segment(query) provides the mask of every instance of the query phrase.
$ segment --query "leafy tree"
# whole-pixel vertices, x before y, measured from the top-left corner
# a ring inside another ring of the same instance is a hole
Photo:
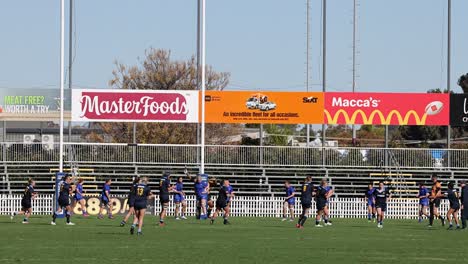
[[[109,83],[113,88],[133,90],[131,89],[146,90],[197,90],[197,67],[195,58],[193,57],[185,61],[179,61],[171,59],[171,52],[167,50],[155,49],[151,48],[145,52],[145,56],[137,65],[129,66],[116,62],[116,68],[113,72],[113,78]],[[197,124],[157,123],[137,123],[137,137],[138,143],[191,144],[196,143],[197,128]],[[133,133],[133,123],[98,123],[104,132],[112,136],[112,141],[126,143],[132,141]],[[221,143],[226,137],[235,133],[238,128],[238,125],[220,124],[206,124],[206,138],[208,143]],[[222,90],[228,85],[230,74],[223,72],[216,72],[210,66],[206,66],[206,90]]]

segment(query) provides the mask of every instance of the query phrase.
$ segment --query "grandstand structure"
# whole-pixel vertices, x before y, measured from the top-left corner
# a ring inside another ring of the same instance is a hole
[[[382,180],[392,187],[394,195],[403,198],[415,198],[420,180],[428,182],[432,173],[437,173],[443,182],[453,181],[457,184],[459,180],[468,178],[466,166],[468,159],[468,150],[454,149],[448,150],[438,149],[346,148],[315,147],[218,145],[219,146],[205,146],[205,171],[211,178],[230,179],[237,195],[246,196],[278,197],[284,195],[283,182],[288,179],[296,188],[306,175],[312,175],[316,184],[322,178],[328,178],[338,197],[362,197],[369,181],[375,184]],[[86,195],[95,195],[100,192],[104,179],[113,179],[113,194],[125,194],[134,176],[148,176],[153,184],[158,181],[163,171],[170,171],[174,177],[182,176],[186,167],[193,174],[197,174],[200,166],[200,145],[107,144],[97,143],[65,143],[64,160],[64,171],[85,179],[84,187]],[[36,179],[37,190],[42,194],[53,193],[55,175],[58,170],[59,149],[57,144],[52,148],[43,148],[41,144],[2,143],[0,154],[3,165],[1,171],[1,194],[17,194],[23,191],[25,183],[29,177]],[[191,184],[187,180],[186,191],[190,195],[192,190]]]

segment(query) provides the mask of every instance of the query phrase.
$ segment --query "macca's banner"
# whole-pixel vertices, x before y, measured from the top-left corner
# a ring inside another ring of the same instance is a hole
[[[450,97],[450,125],[453,126],[468,126],[468,94],[451,94]]]
[[[449,125],[449,119],[450,103],[448,94],[414,93],[326,93],[325,97],[324,124],[362,124],[385,125]]]
[[[83,122],[90,121],[113,122],[163,122],[194,123],[198,122],[199,91],[169,90],[111,90],[107,89],[103,90],[93,89],[74,89],[72,93],[72,120]]]
[[[319,124],[323,123],[323,93],[289,92],[267,92],[245,91],[207,91],[205,97],[205,123],[258,123],[281,124]]]

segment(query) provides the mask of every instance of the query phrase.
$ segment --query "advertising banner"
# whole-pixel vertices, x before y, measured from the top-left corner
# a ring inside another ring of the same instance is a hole
[[[74,89],[72,93],[72,121],[126,122],[156,122],[189,123],[197,123],[199,116],[199,91],[167,90],[113,90],[105,89],[101,90],[95,89]]]
[[[206,104],[205,115],[205,123],[256,123],[279,124],[319,124],[323,123],[323,108],[324,102],[322,93],[290,92],[267,92],[245,91],[207,91],[204,99]]]
[[[468,126],[468,94],[451,94],[450,97],[450,125],[453,126]]]
[[[351,124],[396,125],[448,125],[450,106],[448,94],[412,93],[325,93],[325,101],[324,120],[326,124]]]
[[[124,214],[128,213],[129,208],[127,196],[115,196],[111,197],[112,211],[112,215]],[[100,208],[101,203],[99,197],[95,196],[96,197],[90,196],[92,197],[84,196],[86,211],[89,215],[95,216],[93,215],[98,215]],[[73,213],[77,215],[82,215],[82,208],[80,203],[76,203],[73,209]],[[154,208],[153,204],[154,199],[148,202],[147,213],[151,213],[154,214]],[[108,208],[106,207],[103,212],[104,216],[108,214]]]
[[[17,88],[13,89],[0,89],[0,120],[23,121],[51,121],[59,119],[60,112],[60,93],[59,89],[28,89]],[[65,90],[65,99],[64,103],[65,107],[65,117],[67,120],[70,116],[70,90]]]

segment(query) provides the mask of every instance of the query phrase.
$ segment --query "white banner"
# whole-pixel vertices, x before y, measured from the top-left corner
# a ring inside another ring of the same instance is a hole
[[[180,123],[198,123],[199,119],[199,92],[191,90],[187,91],[181,90],[126,90],[120,89],[116,90],[106,89],[72,89],[72,121],[83,122],[93,121],[104,122],[157,122]]]

